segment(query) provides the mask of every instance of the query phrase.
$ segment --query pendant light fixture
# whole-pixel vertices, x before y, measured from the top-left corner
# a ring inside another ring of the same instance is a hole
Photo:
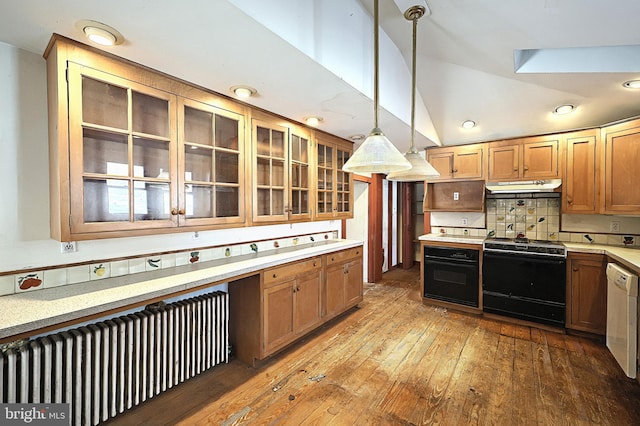
[[[389,173],[386,178],[387,180],[405,182],[423,181],[429,179],[438,177],[440,175],[434,167],[425,160],[414,146],[415,128],[415,108],[416,86],[416,56],[417,34],[417,21],[424,15],[426,10],[424,6],[416,5],[406,10],[403,17],[413,22],[412,67],[412,83],[411,106],[411,129],[410,146],[409,150],[404,156],[412,165],[411,169],[407,170]]]
[[[378,109],[379,105],[378,94],[379,45],[378,36],[379,17],[378,6],[378,0],[374,0],[374,110],[374,127],[369,135],[362,144],[353,154],[341,169],[346,172],[367,173],[387,173],[395,171],[406,170],[411,168],[411,164],[397,149],[382,132],[378,126]]]

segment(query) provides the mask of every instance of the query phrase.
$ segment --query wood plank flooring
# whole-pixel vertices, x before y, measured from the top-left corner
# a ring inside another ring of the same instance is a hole
[[[332,322],[254,369],[236,360],[213,369],[108,422],[112,425],[250,425],[297,425],[304,424],[357,425],[479,424],[502,425],[640,425],[640,384],[625,376],[603,344],[585,339],[497,321],[425,305],[420,302],[418,270],[395,270],[385,274],[380,284],[365,284],[365,297],[359,308]]]

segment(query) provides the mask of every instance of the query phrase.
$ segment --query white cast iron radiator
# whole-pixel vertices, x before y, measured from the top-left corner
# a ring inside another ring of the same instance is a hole
[[[5,403],[71,403],[72,423],[76,425],[96,425],[214,366],[229,361],[228,294],[217,291],[208,294],[164,305],[151,305],[139,312],[34,339],[21,346],[0,351],[0,402]]]

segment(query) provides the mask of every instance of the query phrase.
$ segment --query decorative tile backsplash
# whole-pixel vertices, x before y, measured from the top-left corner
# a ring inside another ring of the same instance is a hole
[[[64,265],[45,270],[28,271],[18,274],[0,276],[0,296],[16,293],[104,279],[119,276],[170,268],[243,255],[254,254],[266,251],[306,244],[327,239],[338,239],[338,231],[332,231],[311,235],[296,236],[256,242],[248,242],[223,246],[193,249],[174,253],[151,255],[147,254],[127,259],[96,261],[82,265],[64,267]]]
[[[537,240],[559,240],[560,220],[560,198],[514,198],[486,199],[486,217],[487,235],[492,235],[499,238],[527,238]]]

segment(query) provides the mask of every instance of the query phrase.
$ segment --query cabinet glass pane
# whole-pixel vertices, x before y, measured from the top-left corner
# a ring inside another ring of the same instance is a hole
[[[186,147],[185,156],[185,181],[211,182],[212,180],[213,149],[201,148],[193,149],[190,147]]]
[[[133,138],[133,147],[134,177],[141,177],[168,178],[167,172],[170,170],[169,149],[169,142],[152,140],[141,138]]]
[[[284,158],[284,150],[285,136],[284,132],[272,130],[272,144],[271,157]]]
[[[308,188],[308,166],[304,165],[296,164],[292,164],[291,168],[291,172],[292,188]]]
[[[341,170],[345,163],[348,161],[349,157],[349,153],[344,151],[338,150],[337,151],[337,170]]]
[[[89,129],[83,129],[83,165],[85,173],[108,174],[112,174],[128,176],[128,139],[126,135],[111,133]],[[119,166],[118,170],[114,170],[114,164]]]
[[[271,204],[270,189],[257,189],[258,201],[258,205],[257,207],[258,215],[263,216],[270,215],[271,211]]]
[[[123,88],[112,85],[84,76],[82,76],[82,122],[121,129],[128,130],[128,109],[127,90]]]
[[[169,183],[149,182],[134,181],[134,221],[157,220],[167,220],[170,216],[170,210],[169,206],[170,202],[170,188]]]
[[[239,187],[228,187],[218,186],[216,189],[216,217],[235,217],[239,216]]]
[[[301,138],[294,134],[291,137],[291,159],[294,161],[300,161],[300,144]]]
[[[271,191],[272,201],[272,215],[280,215],[284,214],[284,190],[278,190],[274,189]]]
[[[137,92],[132,92],[132,113],[133,131],[143,133],[165,137],[169,137],[169,105],[168,101]]]
[[[186,212],[185,216],[188,218],[208,218],[213,217],[213,189],[211,186],[195,185],[187,185],[187,188],[185,192],[185,200]]]
[[[284,161],[272,160],[272,178],[271,182],[272,186],[284,186]]]
[[[306,163],[308,163],[308,140],[303,138],[301,138],[300,151],[300,156],[299,161]]]
[[[301,191],[293,191],[292,198],[292,207],[291,209],[293,214],[303,214],[308,213],[308,191],[299,190]]]
[[[238,140],[238,120],[233,119],[218,115],[215,116],[215,143],[216,147],[229,149],[237,151],[239,149]]]
[[[218,151],[215,154],[215,172],[216,182],[229,183],[239,183],[239,155],[234,153],[230,153]]]
[[[213,123],[213,113],[185,106],[184,113],[184,134],[185,142],[195,143],[203,145],[213,146],[213,131],[212,127]]]
[[[332,190],[333,188],[333,175],[331,171],[332,170],[326,170],[325,179],[325,189],[328,190]]]
[[[257,158],[257,184],[265,186],[270,185],[271,181],[270,176],[271,178],[271,173],[270,160],[262,158]]]
[[[333,168],[333,148],[319,144],[318,145],[318,167],[329,168]]]
[[[257,155],[268,156],[271,154],[271,144],[270,129],[265,128],[261,127],[257,127],[256,133],[257,149]]]
[[[130,203],[129,190],[129,181],[125,180],[111,179],[91,179],[85,178],[83,184],[83,193],[84,223],[101,222],[130,221],[129,207]]]

